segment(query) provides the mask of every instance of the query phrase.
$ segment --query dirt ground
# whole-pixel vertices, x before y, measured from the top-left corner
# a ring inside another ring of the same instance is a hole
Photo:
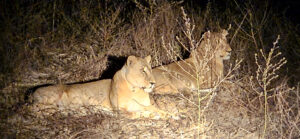
[[[262,137],[263,125],[263,116],[256,113],[244,106],[239,102],[240,92],[237,88],[227,87],[221,86],[219,90],[208,94],[206,99],[202,100],[200,104],[200,112],[198,103],[199,97],[190,93],[167,95],[152,94],[151,96],[154,104],[161,109],[172,113],[176,113],[180,119],[175,119],[171,118],[164,120],[160,119],[158,120],[142,118],[140,119],[129,119],[121,115],[100,113],[92,113],[86,116],[75,117],[71,115],[61,115],[57,113],[43,118],[37,118],[25,109],[28,106],[23,106],[18,112],[19,117],[11,118],[5,123],[4,133],[6,138],[81,138],[196,138],[219,139],[237,139],[244,138],[253,139]],[[204,93],[200,96],[202,98],[208,93]]]

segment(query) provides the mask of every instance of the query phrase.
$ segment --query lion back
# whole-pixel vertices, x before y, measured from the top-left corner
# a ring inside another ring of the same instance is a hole
[[[80,84],[66,85],[57,85],[39,88],[35,91],[32,97],[33,103],[33,110],[36,111],[45,110],[51,108],[57,108],[61,110],[66,110],[64,109],[72,110],[76,110],[79,108],[87,108],[91,107],[99,109],[105,108],[110,109],[110,104],[105,101],[108,99],[108,95],[110,91],[111,83],[111,79],[105,79],[107,80],[103,80],[85,83]]]
[[[56,102],[56,101],[62,97],[65,87],[64,85],[53,85],[55,86],[50,86],[38,88],[34,93],[32,97],[33,103],[46,104],[52,104]]]

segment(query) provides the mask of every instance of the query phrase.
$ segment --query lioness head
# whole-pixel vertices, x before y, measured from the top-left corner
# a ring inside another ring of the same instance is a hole
[[[147,56],[146,58],[141,58],[133,56],[129,56],[128,58],[125,67],[126,65],[125,77],[128,83],[132,85],[131,87],[134,88],[138,88],[142,89],[146,92],[152,92],[153,89],[155,85],[155,80],[152,74],[152,71],[150,63],[151,59],[151,56]]]
[[[224,30],[224,29],[220,32],[211,32],[209,31],[204,33],[203,36],[203,40],[200,44],[196,49],[197,52],[201,54],[204,52],[205,52],[205,47],[210,47],[211,51],[209,52],[213,52],[216,58],[219,58],[223,60],[227,60],[230,59],[232,49],[231,48],[227,41],[226,37],[228,34],[227,30]]]

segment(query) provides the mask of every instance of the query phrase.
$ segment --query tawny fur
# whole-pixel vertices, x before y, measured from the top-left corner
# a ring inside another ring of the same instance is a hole
[[[226,37],[228,33],[226,30],[222,30],[222,32],[207,32],[203,34],[203,39],[200,44],[196,49],[191,52],[190,57],[184,60],[180,61],[174,62],[168,65],[164,65],[153,69],[153,74],[155,78],[156,82],[156,86],[154,90],[155,93],[162,94],[178,93],[184,91],[190,91],[203,90],[201,91],[211,90],[217,81],[223,78],[223,73],[224,69],[223,60],[226,60],[230,58],[231,48],[227,41]]]
[[[127,114],[132,118],[145,117],[149,117],[154,118],[156,116],[165,117],[167,113],[162,111],[151,105],[150,101],[149,92],[152,92],[155,82],[150,65],[151,57],[141,58],[133,56],[129,56],[125,65],[114,76],[112,80],[110,79],[81,84],[67,85],[59,85],[44,87],[40,88],[35,91],[33,95],[34,105],[35,110],[39,110],[46,109],[50,107],[56,107],[60,109],[66,109],[77,110],[81,107],[87,107],[92,106],[97,108],[102,109],[113,111],[119,111],[123,112]]]

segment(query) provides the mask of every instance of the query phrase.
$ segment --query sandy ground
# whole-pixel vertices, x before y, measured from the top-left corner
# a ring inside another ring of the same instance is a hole
[[[144,118],[138,119],[129,119],[120,115],[112,115],[100,113],[77,117],[70,115],[63,115],[56,114],[48,116],[43,119],[37,118],[25,110],[25,106],[22,111],[18,111],[19,118],[12,118],[6,122],[4,126],[8,126],[4,130],[3,134],[9,138],[13,137],[20,138],[36,137],[41,138],[196,138],[219,139],[237,139],[244,138],[253,139],[262,137],[263,123],[263,116],[255,113],[242,105],[240,97],[240,89],[229,87],[221,87],[218,91],[210,93],[207,98],[201,101],[200,106],[200,112],[198,103],[199,97],[190,93],[169,95],[163,95],[153,94],[151,95],[154,105],[163,110],[176,114],[181,119],[172,119],[174,118],[156,120]],[[201,95],[202,99],[206,94],[205,93]]]

